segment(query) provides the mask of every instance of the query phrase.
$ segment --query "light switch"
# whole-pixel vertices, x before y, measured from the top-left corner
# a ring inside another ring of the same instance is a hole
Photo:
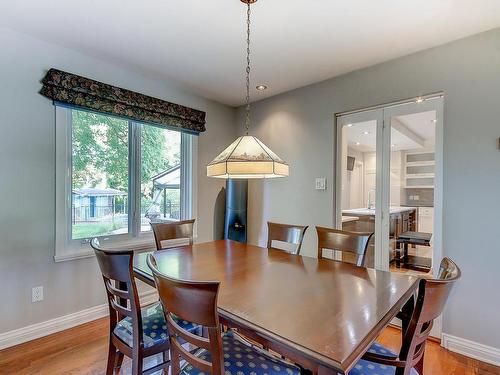
[[[316,178],[316,190],[326,190],[326,178]]]

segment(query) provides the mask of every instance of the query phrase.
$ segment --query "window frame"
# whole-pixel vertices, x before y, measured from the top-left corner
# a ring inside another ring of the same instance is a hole
[[[78,108],[55,104],[55,162],[56,166],[55,181],[55,253],[54,258],[55,262],[92,257],[94,253],[90,246],[90,239],[72,239],[72,110],[86,110]],[[141,232],[141,199],[140,195],[141,183],[141,126],[155,126],[156,125],[129,120],[129,157],[128,222],[128,234],[98,236],[109,248],[126,246],[128,249],[139,250],[151,249],[154,242],[152,231]],[[196,174],[197,146],[197,137],[181,131],[181,180],[180,184],[181,206],[181,219],[188,219],[196,216]],[[115,117],[107,114],[96,112],[101,115]],[[166,128],[170,130],[178,131],[178,129]]]

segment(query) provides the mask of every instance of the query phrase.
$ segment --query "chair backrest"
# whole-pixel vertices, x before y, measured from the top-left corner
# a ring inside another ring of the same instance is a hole
[[[359,266],[364,266],[365,258],[368,245],[373,233],[363,232],[354,232],[322,227],[316,227],[318,239],[318,257],[320,260],[323,256],[323,249],[328,249],[352,254],[353,258],[353,263]]]
[[[224,375],[222,340],[217,308],[217,301],[220,282],[214,281],[203,282],[182,280],[169,277],[163,274],[158,270],[154,256],[150,254],[147,260],[148,265],[152,271],[165,315],[170,342],[172,374],[176,375],[180,374],[180,361],[184,360],[191,365],[204,372],[212,374]],[[185,320],[204,327],[208,332],[208,338],[195,335],[183,329],[174,319],[174,314],[177,319]],[[184,348],[179,341],[179,338],[193,346],[208,350],[211,354],[211,362],[198,358]]]
[[[284,250],[279,248],[271,246],[273,241],[278,241],[285,242],[289,244],[295,245],[295,249],[289,252],[297,255],[301,253],[300,252],[304,236],[308,226],[293,225],[268,222],[268,235],[267,248],[272,248],[280,250]]]
[[[195,219],[181,221],[162,223],[151,223],[155,239],[157,250],[163,249],[162,242],[164,241],[176,239],[185,238],[189,240],[189,244],[192,245],[193,243],[193,230]]]
[[[399,359],[406,362],[405,366],[397,369],[396,375],[410,374],[410,370],[419,362],[423,355],[425,350],[425,344],[432,328],[434,319],[441,315],[450,293],[454,284],[461,276],[461,272],[458,266],[449,258],[444,258],[440,265],[440,271],[437,279],[421,279],[420,282],[414,310],[408,327],[404,333],[403,344],[400,352]]]
[[[110,330],[113,331],[119,321],[126,317],[130,317],[132,321],[133,335],[133,346],[139,348],[143,346],[143,342],[142,321],[139,298],[133,273],[133,251],[129,250],[106,250],[101,247],[98,239],[94,238],[91,242],[91,246],[94,250],[103,278],[107,296],[110,314]]]

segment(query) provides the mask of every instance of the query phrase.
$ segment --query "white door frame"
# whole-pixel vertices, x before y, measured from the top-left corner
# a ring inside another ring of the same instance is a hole
[[[389,170],[390,166],[391,122],[391,117],[405,115],[427,111],[436,111],[435,150],[435,168],[434,191],[434,206],[433,243],[433,257],[432,262],[433,274],[437,275],[439,268],[439,264],[443,254],[442,247],[442,219],[443,197],[443,101],[443,95],[418,102],[414,102],[392,106],[384,107],[384,119],[385,129],[384,136],[388,146],[385,148],[384,159],[384,179],[390,179]]]
[[[443,93],[438,93],[405,101],[397,102],[354,112],[336,115],[335,131],[336,139],[336,150],[335,171],[336,181],[334,221],[340,230],[342,226],[341,210],[342,192],[342,174],[343,168],[342,147],[342,130],[347,124],[372,120],[377,120],[377,142],[376,165],[377,171],[384,171],[376,175],[376,220],[375,233],[383,233],[376,237],[375,250],[375,269],[388,270],[389,262],[389,252],[382,249],[389,249],[389,231],[390,217],[389,213],[390,191],[390,170],[391,134],[390,117],[425,111],[436,111],[435,167],[433,249],[432,267],[434,276],[438,274],[440,261],[443,255],[442,233],[443,225],[443,158],[444,148],[443,144],[444,114],[444,97]],[[441,338],[442,321],[440,316],[434,323],[431,336]]]
[[[443,95],[423,100],[418,100],[413,102],[386,107],[383,109],[384,113],[384,137],[387,147],[384,148],[384,180],[390,184],[390,172],[391,118],[395,116],[399,116],[428,111],[436,111],[435,148],[435,167],[434,190],[434,212],[433,235],[432,270],[434,275],[438,275],[440,261],[443,255],[442,240],[443,178],[443,112],[444,102]],[[434,322],[430,335],[437,338],[441,338],[442,326],[442,318],[440,315]],[[388,234],[384,233],[383,237],[387,239],[387,246],[389,238]],[[386,199],[389,199],[389,192],[383,191],[387,195]]]
[[[335,173],[336,177],[336,191],[335,202],[336,210],[334,220],[337,229],[342,229],[342,189],[344,164],[346,161],[343,157],[343,141],[342,132],[345,126],[349,124],[370,121],[376,121],[376,170],[383,170],[382,143],[384,141],[383,134],[383,112],[380,108],[336,117],[336,169]],[[379,233],[383,232],[382,226],[387,225],[387,234],[389,229],[389,225],[384,223],[383,210],[382,212],[384,194],[383,189],[383,177],[381,173],[376,173],[376,190],[375,213],[375,233]],[[383,236],[375,236],[375,241],[374,268],[382,270],[389,270],[389,253],[384,251]]]

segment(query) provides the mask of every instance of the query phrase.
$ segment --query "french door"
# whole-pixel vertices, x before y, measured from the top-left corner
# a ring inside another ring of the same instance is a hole
[[[336,156],[337,160],[336,177],[337,184],[336,205],[336,224],[338,229],[353,229],[364,232],[375,231],[375,236],[369,252],[373,257],[368,263],[373,264],[376,269],[389,270],[389,257],[382,249],[387,248],[384,233],[389,232],[383,216],[384,196],[384,174],[379,172],[383,170],[383,156],[384,144],[383,127],[384,119],[383,110],[375,109],[337,117],[337,139]],[[352,222],[356,222],[353,228]],[[362,170],[358,170],[361,166]]]
[[[443,96],[440,94],[357,112],[338,115],[336,119],[336,162],[335,221],[338,229],[375,232],[367,254],[367,265],[380,270],[400,271],[393,263],[401,254],[396,251],[398,235],[406,231],[427,232],[432,234],[431,246],[425,247],[410,245],[411,257],[425,260],[430,273],[437,275],[442,254],[442,190],[443,112]],[[431,335],[440,338],[441,324],[440,317],[435,322]],[[418,252],[425,252],[425,257],[419,257]]]
[[[423,205],[429,212],[432,205],[433,221],[425,227],[425,232],[431,232],[433,249],[429,263],[433,271],[437,274],[441,253],[442,181],[442,133],[443,99],[442,95],[436,95],[407,102],[336,116],[336,207],[335,220],[337,228],[358,231],[373,231],[375,234],[372,246],[368,253],[368,264],[379,270],[389,270],[390,261],[394,259],[397,234],[403,231],[419,231],[419,218]],[[403,225],[394,218],[402,212],[408,212],[411,217],[411,222]],[[426,155],[431,155],[432,160],[425,161]],[[421,162],[412,161],[420,159],[425,160]]]

